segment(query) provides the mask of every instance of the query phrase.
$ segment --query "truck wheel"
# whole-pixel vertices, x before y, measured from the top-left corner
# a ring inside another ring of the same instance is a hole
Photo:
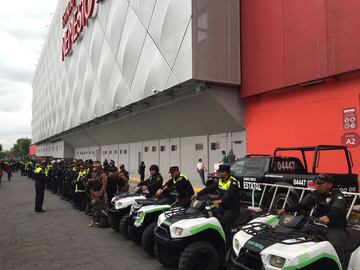
[[[274,200],[272,208],[275,210],[277,210],[283,208],[283,205],[286,198],[286,193],[281,193],[277,195],[276,195]],[[295,204],[295,201],[293,197],[289,194],[286,204],[287,207],[296,205]]]
[[[151,257],[154,257],[154,244],[155,246],[154,237],[154,230],[157,225],[157,222],[154,222],[147,226],[142,235],[142,240],[141,238],[142,246],[143,250]]]
[[[195,242],[188,245],[182,253],[179,260],[179,264],[178,269],[181,270],[189,270],[187,269],[201,270],[205,269],[212,270],[217,270],[219,267],[219,257],[214,247],[210,244],[206,242]]]
[[[173,253],[167,250],[163,247],[157,244],[155,244],[155,253],[157,258],[160,263],[166,267],[174,267],[176,266],[178,262],[178,258],[177,253]]]
[[[128,229],[129,218],[129,214],[124,214],[121,218],[119,224],[119,229],[120,233],[124,236],[125,239],[129,240]]]

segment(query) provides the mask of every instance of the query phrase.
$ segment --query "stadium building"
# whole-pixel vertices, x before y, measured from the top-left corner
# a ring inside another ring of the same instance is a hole
[[[144,160],[147,167],[154,163],[159,164],[164,175],[170,165],[178,165],[190,178],[197,179],[196,162],[201,157],[210,170],[221,158],[221,151],[232,149],[237,157],[250,153],[270,153],[277,146],[300,146],[322,144],[343,144],[351,147],[354,161],[360,158],[357,115],[360,101],[360,29],[354,26],[360,24],[360,1],[300,0],[289,1],[233,0],[59,0],[33,79],[33,111],[32,134],[37,156],[101,160],[112,159],[118,164],[122,163],[132,172],[136,172],[140,161]],[[360,173],[360,167],[355,163],[355,172]],[[335,166],[337,161],[331,161],[327,166]]]

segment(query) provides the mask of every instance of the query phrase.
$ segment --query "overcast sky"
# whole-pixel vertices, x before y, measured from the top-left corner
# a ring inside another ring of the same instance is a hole
[[[18,0],[14,1],[0,0],[0,103],[0,143],[6,149],[10,149],[19,137],[27,137],[31,138],[31,125],[32,79],[36,64],[38,60],[47,31],[52,18],[52,13],[55,11],[58,0]]]

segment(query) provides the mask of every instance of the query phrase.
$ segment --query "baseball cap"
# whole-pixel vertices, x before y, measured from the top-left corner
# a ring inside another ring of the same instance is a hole
[[[315,177],[314,179],[317,184],[322,184],[326,182],[333,183],[334,183],[333,179],[330,175],[326,174],[320,174],[316,176]]]
[[[177,166],[171,166],[169,169],[169,173],[179,171],[179,167]]]
[[[219,167],[217,171],[217,172],[221,172],[225,171],[230,172],[230,166],[225,164],[221,164],[220,166],[219,164]]]

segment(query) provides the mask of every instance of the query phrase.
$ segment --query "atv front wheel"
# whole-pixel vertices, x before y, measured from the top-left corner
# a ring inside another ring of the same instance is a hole
[[[110,225],[111,227],[114,231],[119,232],[119,222],[120,218],[118,218],[114,219],[110,218]]]
[[[119,225],[119,229],[120,233],[124,236],[125,239],[129,240],[128,229],[129,218],[129,214],[127,213],[123,215],[120,220]]]
[[[135,230],[135,228],[134,224],[128,224],[127,231],[128,235],[128,239],[134,241],[137,245],[141,244],[141,237],[139,237]]]
[[[170,251],[165,248],[164,247],[157,244],[155,244],[154,252],[159,262],[166,267],[173,267],[177,265],[178,261],[178,254]]]
[[[154,257],[154,247],[155,243],[154,238],[154,230],[157,225],[157,221],[153,223],[149,224],[144,231],[142,235],[142,240],[141,238],[142,246],[143,250],[151,257]]]
[[[187,246],[180,256],[178,270],[186,270],[190,269],[197,270],[201,270],[205,269],[212,270],[217,270],[219,267],[219,257],[217,252],[214,247],[210,244],[206,242],[194,242]]]

